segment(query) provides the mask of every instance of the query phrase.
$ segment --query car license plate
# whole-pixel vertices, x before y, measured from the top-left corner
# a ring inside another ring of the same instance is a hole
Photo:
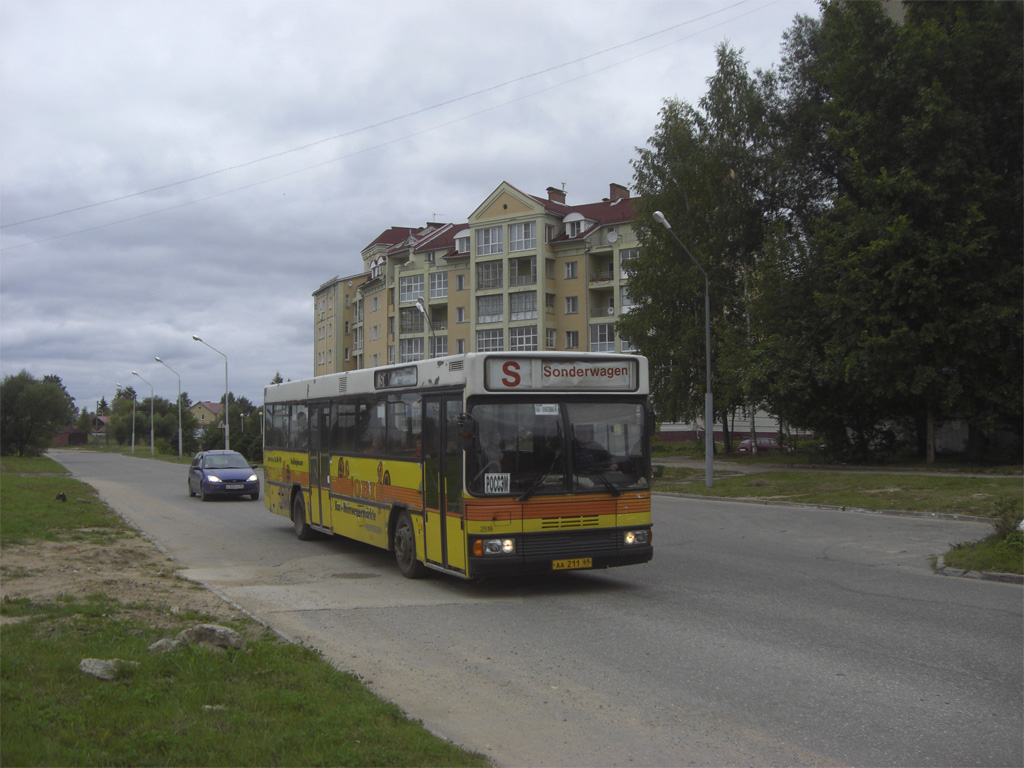
[[[583,569],[593,567],[592,562],[592,558],[584,558],[564,559],[554,560],[552,566],[554,570]]]
[[[228,484],[225,486],[227,490],[239,490],[244,488],[244,484]]]

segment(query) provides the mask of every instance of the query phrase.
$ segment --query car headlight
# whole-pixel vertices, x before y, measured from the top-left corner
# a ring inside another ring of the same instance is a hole
[[[626,546],[641,545],[647,545],[650,541],[650,530],[643,530],[627,531],[624,535],[624,542]]]
[[[222,482],[220,478],[217,476],[210,474],[209,473],[206,477],[207,481],[211,482],[218,483]]]
[[[251,474],[247,480],[247,482],[256,482],[258,479],[256,474]]]
[[[515,554],[515,539],[478,539],[474,542],[473,549],[474,555],[478,557]]]

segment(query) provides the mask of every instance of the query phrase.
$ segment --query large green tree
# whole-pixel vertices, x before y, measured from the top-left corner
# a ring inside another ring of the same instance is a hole
[[[788,38],[783,80],[793,89],[785,120],[802,131],[780,134],[792,159],[795,146],[814,146],[816,155],[793,180],[795,188],[811,190],[812,201],[831,187],[827,207],[812,213],[806,257],[796,270],[786,254],[780,257],[771,282],[770,311],[765,314],[766,339],[758,359],[773,404],[841,444],[850,435],[859,453],[866,451],[875,430],[885,419],[917,423],[919,436],[929,436],[936,420],[963,417],[982,430],[1008,419],[1020,424],[1021,399],[1022,129],[1022,5],[1018,3],[909,3],[903,24],[890,19],[877,3],[828,3],[818,24],[803,20]],[[932,440],[921,440],[931,457]]]
[[[683,243],[708,276],[711,297],[712,375],[716,419],[725,426],[726,448],[730,448],[728,416],[751,401],[744,361],[749,359],[751,336],[747,310],[750,275],[771,217],[765,216],[769,127],[766,117],[771,89],[750,76],[739,53],[723,44],[717,51],[718,70],[708,82],[708,92],[696,107],[677,100],[666,101],[655,133],[634,161],[641,256],[627,264],[631,292],[640,301],[619,321],[618,330],[651,360],[654,402],[660,417],[669,420],[695,420],[703,414],[705,386],[705,277],[666,230],[654,223],[653,212],[662,211]]]
[[[71,423],[75,416],[74,401],[66,391],[59,377],[49,376],[37,381],[26,369],[17,374],[6,376],[0,384],[0,453],[6,455],[33,456],[38,455],[50,445],[58,429]]]

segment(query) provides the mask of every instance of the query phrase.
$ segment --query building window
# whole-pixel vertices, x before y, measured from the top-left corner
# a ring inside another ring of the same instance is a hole
[[[392,365],[395,361],[395,345],[388,345],[388,363]]]
[[[565,345],[566,349],[579,349],[579,331],[566,331],[566,341]]]
[[[620,291],[620,298],[621,312],[625,313],[631,310],[635,303],[630,297],[627,286],[621,286]]]
[[[536,248],[536,226],[535,222],[525,222],[521,223],[511,224],[509,228],[510,239],[509,252],[516,251],[531,250]]]
[[[438,299],[447,298],[448,294],[448,272],[437,272],[430,275],[430,299]]]
[[[502,229],[501,226],[477,230],[476,234],[477,256],[497,254],[502,253]]]
[[[584,221],[579,220],[566,223],[565,227],[567,236],[571,238],[578,237],[582,233]]]
[[[483,330],[477,331],[477,352],[498,351],[504,351],[503,338],[503,332],[500,328],[493,330]]]
[[[538,349],[537,342],[537,330],[536,326],[528,326],[524,327],[514,327],[509,329],[510,343],[510,351],[535,351]]]
[[[510,303],[510,317],[511,321],[534,319],[538,317],[537,306],[537,296],[536,292],[530,291],[526,292],[510,293],[509,297]]]
[[[455,239],[456,252],[460,253],[468,254],[470,247],[470,238],[468,235],[463,237],[459,237]]]
[[[400,333],[404,334],[415,333],[422,333],[425,327],[423,314],[419,311],[417,307],[403,307],[400,312]],[[376,336],[372,336],[371,340],[376,338]]]
[[[405,338],[400,340],[400,363],[404,363],[416,361],[424,359],[424,345],[422,336],[415,338]]]
[[[590,352],[614,352],[614,325],[609,323],[595,324],[590,326]]]
[[[466,308],[461,306],[456,308],[456,323],[462,323],[466,322]]]
[[[448,340],[447,336],[431,336],[430,341],[431,358],[443,357],[448,354]]]
[[[557,333],[556,329],[546,329],[546,349],[555,349],[557,341]]]
[[[574,296],[570,296],[565,298],[565,314],[574,314],[578,313],[578,297]]]
[[[503,288],[503,263],[501,260],[478,263],[477,268],[477,288],[480,290],[499,288]]]
[[[503,295],[491,295],[477,297],[477,322],[482,323],[501,322],[504,320],[503,313]]]
[[[424,296],[424,276],[421,274],[399,278],[399,284],[400,292],[399,299],[400,303],[415,301]]]
[[[466,350],[466,344],[465,339],[458,339],[456,343],[456,354],[464,354]]]
[[[537,283],[536,256],[518,259],[510,259],[509,263],[510,269],[510,286],[532,285]]]
[[[466,290],[465,279],[465,274],[458,274],[456,277],[456,290],[463,291],[461,290]]]
[[[578,265],[577,261],[570,261],[565,263],[565,279],[573,279],[577,278],[578,274]]]
[[[638,248],[631,248],[627,249],[621,249],[619,256],[621,265],[633,260],[639,257],[640,249]]]

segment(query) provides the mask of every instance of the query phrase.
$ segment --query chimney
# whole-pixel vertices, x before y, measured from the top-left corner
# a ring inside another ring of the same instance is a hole
[[[547,187],[548,200],[556,203],[565,204],[566,198],[565,190],[554,187]]]
[[[628,188],[622,185],[612,182],[614,183],[610,183],[610,199],[613,201],[623,199],[629,199],[630,196]]]

